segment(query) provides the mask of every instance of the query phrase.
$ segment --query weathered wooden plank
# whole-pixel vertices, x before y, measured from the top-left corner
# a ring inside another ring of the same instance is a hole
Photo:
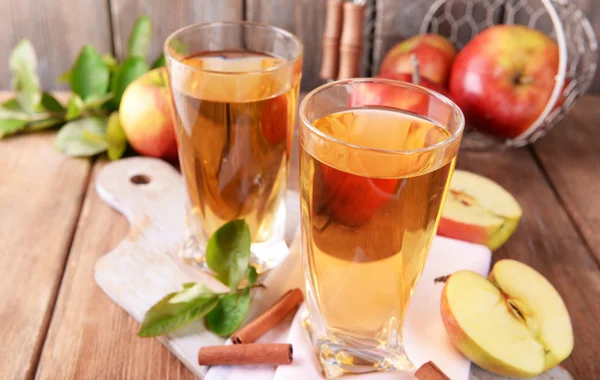
[[[600,166],[600,131],[597,127],[600,123],[600,96],[588,96],[582,98],[571,112],[568,117],[534,145],[533,149],[549,178],[562,203],[590,248],[594,253],[596,258],[600,263],[600,236],[598,232],[600,228],[600,177],[597,173]]]
[[[68,261],[55,309],[40,360],[36,379],[194,379],[193,375],[165,348],[156,340],[136,337],[139,324],[102,292],[93,279],[93,268],[97,259],[119,244],[128,232],[129,226],[125,218],[105,204],[95,192],[95,178],[99,169],[107,163],[100,159],[95,165]]]
[[[514,195],[521,205],[524,212],[520,226],[504,247],[494,253],[494,259],[513,258],[532,266],[552,282],[562,296],[570,313],[574,328],[575,338],[575,346],[573,354],[564,362],[564,366],[575,379],[595,379],[600,371],[600,363],[597,359],[600,355],[600,333],[598,326],[600,319],[600,305],[597,301],[600,297],[600,273],[598,264],[572,224],[567,213],[552,190],[533,158],[529,150],[523,148],[501,153],[460,153],[458,163],[458,167],[484,175],[496,181]],[[595,198],[600,199],[597,191]]]
[[[302,89],[309,90],[314,88],[323,83],[319,76],[320,65],[322,54],[322,36],[325,24],[325,1],[317,0],[294,1],[282,0],[246,0],[246,20],[267,23],[284,29],[298,36],[304,46]]]
[[[84,44],[92,44],[102,53],[112,51],[110,24],[110,18],[107,1],[84,1],[74,0],[52,1],[20,0],[1,0],[0,5],[0,12],[2,19],[0,27],[0,88],[5,90],[10,88],[11,73],[8,66],[8,59],[10,52],[17,42],[23,38],[29,38],[35,47],[39,61],[38,68],[42,87],[47,90],[61,88],[56,82],[56,78],[70,67]]]
[[[307,0],[299,1],[277,0],[246,0],[246,20],[271,24],[289,31],[299,37],[304,46],[302,89],[308,91],[325,82],[319,78],[319,74],[322,56],[322,39],[325,25],[326,11],[326,0]],[[365,12],[366,21],[363,39],[363,56],[360,76],[368,74],[369,58],[369,52],[371,48],[371,31],[372,23],[368,23],[368,16],[374,6],[374,1],[366,1]]]
[[[184,26],[201,22],[239,20],[243,19],[243,0],[196,1],[192,0],[173,1],[131,0],[109,0],[111,5],[113,37],[116,56],[122,58],[126,53],[128,37],[135,20],[140,14],[146,14],[153,21],[153,37],[149,55],[152,60],[162,53],[165,39],[174,31]]]
[[[79,215],[91,167],[90,160],[70,158],[56,151],[52,145],[54,133],[40,133],[9,138],[0,141],[0,285],[2,301],[0,305],[0,336],[4,337],[0,348],[0,379],[24,379],[33,377],[47,330],[75,228]],[[7,99],[8,93],[0,94],[0,101]]]

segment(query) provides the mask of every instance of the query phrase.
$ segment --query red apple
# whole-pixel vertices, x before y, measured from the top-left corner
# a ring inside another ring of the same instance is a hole
[[[263,110],[261,128],[265,140],[270,144],[278,144],[286,141],[288,130],[288,115],[286,94],[282,94],[278,96],[267,100],[265,100]]]
[[[483,131],[502,138],[515,138],[527,130],[542,112],[550,98],[555,84],[555,77],[558,71],[559,55],[557,43],[541,32],[521,25],[498,25],[485,30],[471,40],[457,56],[452,69],[450,83],[450,93],[452,98],[462,110],[469,124]]]
[[[148,72],[131,83],[124,92],[119,111],[120,121],[128,141],[135,151],[143,155],[153,157],[172,158],[177,157],[177,144],[173,121],[167,73],[165,68],[159,68]]]
[[[320,165],[322,177],[331,200],[327,207],[326,211],[328,215],[337,221],[345,225],[356,227],[362,225],[370,220],[373,215],[383,206],[393,198],[398,184],[398,179],[389,179],[371,178],[359,176],[341,171],[322,163]]]
[[[351,94],[350,103],[350,107],[381,106],[402,110],[410,111],[416,113],[422,113],[427,112],[429,100],[426,94],[417,93],[409,89],[384,83],[362,83],[358,89]]]
[[[416,84],[435,91],[449,98],[449,92],[442,86],[426,78],[421,76],[415,82],[413,73],[389,73],[385,75],[380,75],[376,77],[395,80]]]
[[[389,50],[384,59],[380,69],[380,74],[385,76],[391,73],[413,73],[413,64],[410,56],[414,54],[420,62],[420,72],[422,76],[442,86],[446,86],[449,76],[452,63],[456,55],[456,50],[450,41],[446,38],[442,36],[434,34],[423,34],[408,39],[399,43]]]

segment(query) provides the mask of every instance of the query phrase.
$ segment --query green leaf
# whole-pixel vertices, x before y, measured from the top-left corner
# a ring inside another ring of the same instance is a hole
[[[109,70],[111,72],[115,72],[118,68],[118,63],[116,59],[113,55],[109,53],[106,53],[102,55],[102,60],[105,65]]]
[[[104,134],[94,132],[87,130],[83,130],[81,134],[81,135],[83,139],[86,143],[98,145],[107,144],[106,135]]]
[[[206,256],[207,264],[216,274],[216,278],[232,289],[236,289],[238,285],[245,275],[249,264],[251,239],[249,227],[244,220],[235,220],[227,223],[217,230],[210,238],[207,245]]]
[[[161,54],[153,63],[151,67],[151,69],[155,69],[161,67],[165,67],[166,65],[165,57],[164,54]]]
[[[190,286],[179,292],[169,294],[157,303],[145,314],[138,336],[147,337],[152,337],[167,334],[192,322],[199,319],[211,311],[217,304],[219,300],[219,295],[213,292],[205,286],[201,284],[195,284],[194,286]]]
[[[171,48],[176,52],[183,55],[188,55],[190,54],[188,46],[181,41],[181,40],[175,38],[171,40]]]
[[[72,69],[70,69],[64,72],[56,79],[57,83],[70,83],[72,74]]]
[[[87,99],[84,103],[84,109],[87,110],[95,109],[100,107],[109,101],[114,97],[112,93],[108,93],[101,96],[93,96]]]
[[[249,309],[251,299],[250,295],[249,288],[245,288],[241,292],[226,295],[221,298],[215,308],[206,315],[206,324],[208,329],[220,336],[228,336],[237,330],[243,321]]]
[[[64,123],[66,119],[59,117],[50,117],[50,118],[34,121],[28,124],[26,129],[28,132],[31,131],[37,131],[46,129],[54,127]]]
[[[48,114],[44,113],[37,113],[31,114],[26,112],[22,110],[16,110],[8,108],[0,107],[0,119],[10,119],[21,120],[29,122],[29,121],[36,120],[49,116]]]
[[[2,103],[1,108],[3,108],[7,110],[18,111],[22,112],[23,110],[16,98],[12,98]]]
[[[43,92],[42,95],[41,103],[45,110],[52,112],[65,112],[66,108],[55,98],[51,94],[47,92]]]
[[[72,69],[70,81],[72,90],[84,101],[91,97],[99,97],[106,94],[109,86],[110,76],[109,70],[104,63],[101,56],[92,45],[85,45],[82,49]]]
[[[184,283],[183,285],[183,289],[187,289],[192,287],[196,285],[196,283],[192,282],[187,282],[189,283]]]
[[[64,125],[57,134],[54,144],[56,149],[70,156],[93,156],[106,150],[108,145],[105,136],[106,136],[107,120],[105,117],[88,117],[70,122]]]
[[[84,104],[80,97],[78,96],[79,95],[73,94],[68,102],[66,116],[65,115],[66,120],[72,120],[77,118],[81,115],[84,110]]]
[[[123,94],[129,84],[149,70],[147,62],[143,58],[136,56],[132,56],[127,58],[119,69],[114,75],[111,82],[111,91],[114,95],[113,99],[111,100],[109,104],[116,109],[118,108]]]
[[[150,19],[147,16],[143,15],[137,18],[131,32],[128,42],[128,56],[135,56],[146,59],[152,36],[152,24]]]
[[[12,119],[0,119],[0,139],[7,136],[17,133],[25,129],[28,123],[24,120]]]
[[[247,279],[248,285],[246,286],[251,286],[255,284],[257,280],[258,276],[256,269],[254,266],[249,266],[248,268],[247,275]]]
[[[32,44],[26,39],[19,42],[12,52],[9,61],[9,66],[13,74],[12,87],[16,94],[16,98],[24,111],[31,113],[35,112],[41,100],[41,93],[39,79],[37,73],[37,59],[35,51]]]
[[[110,160],[116,160],[122,157],[126,149],[127,142],[125,134],[121,126],[119,118],[119,113],[115,111],[109,116],[107,128],[107,132],[106,136],[108,144],[108,156]],[[184,284],[184,289],[186,288],[186,284]]]

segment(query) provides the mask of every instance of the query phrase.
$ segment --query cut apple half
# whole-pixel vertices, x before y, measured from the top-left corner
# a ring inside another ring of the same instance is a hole
[[[540,274],[529,266],[514,260],[500,260],[495,266],[487,279],[474,272],[462,271],[452,274],[447,281],[442,294],[441,309],[442,318],[447,332],[453,345],[472,361],[484,369],[504,376],[521,377],[533,377],[555,366],[570,355],[573,348],[573,335],[571,321],[564,302],[554,287]]]
[[[515,230],[522,214],[522,208],[511,194],[492,180],[476,174],[460,170],[455,170],[437,231],[439,235],[485,245],[493,251],[505,243]]]

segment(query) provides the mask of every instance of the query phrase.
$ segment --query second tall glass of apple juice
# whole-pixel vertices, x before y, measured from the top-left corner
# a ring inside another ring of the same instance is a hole
[[[372,371],[412,370],[413,366],[405,352],[402,337],[403,320],[413,290],[423,268],[432,239],[435,233],[453,170],[464,126],[463,115],[457,106],[445,97],[424,88],[401,82],[379,79],[352,79],[321,86],[305,97],[300,108],[302,245],[309,314],[308,326],[325,375],[330,378],[349,373],[362,373]]]
[[[244,219],[248,223],[252,241],[252,262],[260,272],[273,267],[284,257],[282,249],[285,213],[283,202],[294,128],[302,63],[302,45],[295,36],[281,29],[267,25],[247,22],[216,22],[189,26],[175,32],[164,43],[173,102],[180,163],[189,199],[187,214],[187,241],[182,253],[184,257],[192,257],[201,262],[208,237],[230,220]]]

